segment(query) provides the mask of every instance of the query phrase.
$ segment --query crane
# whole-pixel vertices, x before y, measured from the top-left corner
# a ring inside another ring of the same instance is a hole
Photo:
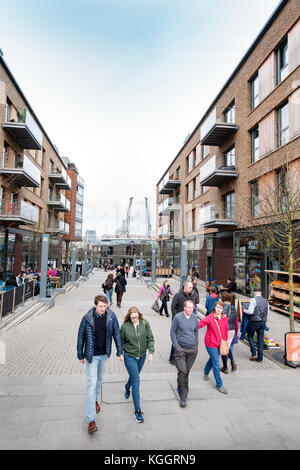
[[[146,215],[146,223],[147,231],[147,235],[150,239],[151,235],[151,226],[149,210],[148,205],[148,200],[146,196],[145,198]]]
[[[130,235],[130,229],[131,213],[131,209],[133,197],[130,197],[129,208],[128,206],[127,214],[126,231],[126,235],[128,239]]]

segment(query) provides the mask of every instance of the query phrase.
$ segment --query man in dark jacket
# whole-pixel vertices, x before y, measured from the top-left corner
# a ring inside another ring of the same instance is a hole
[[[120,309],[121,307],[122,298],[124,293],[125,291],[126,293],[126,288],[127,282],[124,276],[123,277],[121,273],[119,273],[116,277],[114,281],[116,284],[115,293],[116,291],[117,297],[117,305]]]
[[[87,408],[88,432],[93,433],[98,429],[95,423],[95,416],[100,410],[100,406],[98,400],[102,379],[107,361],[111,354],[112,342],[113,337],[116,346],[118,359],[123,362],[123,352],[121,340],[119,324],[115,313],[109,309],[106,296],[102,295],[95,296],[95,305],[83,318],[79,327],[77,343],[77,356],[81,363],[86,363],[88,379],[87,396]]]
[[[191,281],[186,281],[183,287],[173,298],[171,306],[172,316],[172,321],[173,321],[176,314],[184,311],[184,305],[187,300],[191,300],[194,302],[193,296],[192,295],[193,285]],[[175,355],[174,357],[175,351],[173,345],[172,345],[170,354],[169,363],[173,365],[175,365]]]

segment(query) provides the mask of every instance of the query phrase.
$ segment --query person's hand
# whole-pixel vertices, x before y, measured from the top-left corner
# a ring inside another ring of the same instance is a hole
[[[85,359],[83,359],[79,361],[83,364],[85,363]]]
[[[153,354],[149,354],[148,356],[148,360],[151,361],[153,360]]]
[[[117,358],[120,362],[124,362],[124,357],[122,354],[118,357]]]

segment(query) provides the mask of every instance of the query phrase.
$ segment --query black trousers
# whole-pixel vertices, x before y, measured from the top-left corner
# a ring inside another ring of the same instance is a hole
[[[117,305],[121,305],[123,294],[123,292],[117,292]]]
[[[165,297],[162,301],[162,304],[160,308],[160,312],[159,313],[161,314],[164,308],[166,316],[169,316],[167,305],[167,301]]]
[[[175,357],[176,367],[178,371],[178,375],[177,379],[179,395],[181,399],[186,399],[189,391],[188,380],[190,371],[194,363],[198,353],[198,345],[188,348],[184,348],[177,344],[175,350]]]

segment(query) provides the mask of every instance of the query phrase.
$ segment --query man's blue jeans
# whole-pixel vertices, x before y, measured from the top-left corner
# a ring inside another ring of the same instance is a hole
[[[129,375],[129,379],[125,386],[125,391],[129,391],[132,386],[132,396],[134,404],[135,412],[140,408],[140,378],[139,374],[144,364],[146,357],[145,355],[138,359],[125,353],[124,354],[124,360],[125,366]]]
[[[95,421],[96,411],[96,400],[97,402],[102,382],[102,380],[108,358],[108,355],[100,355],[98,356],[93,356],[93,359],[91,363],[86,362],[87,372],[88,377],[87,396],[87,415],[88,423]]]
[[[205,375],[209,375],[209,374],[212,368],[213,369],[214,377],[216,382],[216,386],[219,388],[222,387],[223,383],[220,375],[219,356],[219,349],[217,348],[206,347],[206,348],[210,357],[205,367],[204,372]]]
[[[107,299],[108,303],[112,303],[113,289],[113,288],[109,290],[106,290],[105,292]]]

